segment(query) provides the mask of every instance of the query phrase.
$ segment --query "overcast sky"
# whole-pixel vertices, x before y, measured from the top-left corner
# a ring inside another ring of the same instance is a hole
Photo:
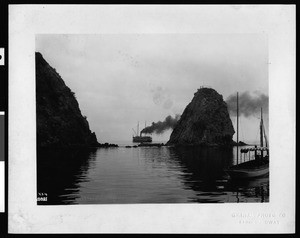
[[[131,141],[132,131],[140,121],[140,129],[144,128],[145,120],[149,126],[151,122],[162,120],[169,115],[181,114],[199,87],[203,85],[212,87],[226,99],[229,95],[246,91],[254,92],[258,91],[268,95],[268,47],[266,35],[248,34],[209,35],[199,34],[105,34],[101,35],[36,35],[36,51],[40,52],[48,63],[57,70],[67,85],[75,93],[83,115],[87,116],[91,130],[95,132],[99,142]],[[247,118],[241,117],[240,122],[240,140],[249,141],[259,140],[259,115],[254,115]],[[168,141],[171,130],[161,135],[153,135],[153,140]],[[232,117],[234,125],[237,119]]]

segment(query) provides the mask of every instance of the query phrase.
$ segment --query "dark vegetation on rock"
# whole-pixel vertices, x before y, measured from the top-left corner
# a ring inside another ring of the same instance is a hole
[[[222,95],[218,94],[214,89],[201,87],[194,95],[192,101],[188,104],[175,127],[171,135],[167,145],[193,145],[216,146],[222,146],[233,145],[232,137],[235,132],[228,112],[226,103],[223,99]]]
[[[48,64],[40,53],[36,52],[35,56],[36,60],[36,103],[37,125],[37,147],[105,147],[118,146],[106,143],[102,144],[98,143],[96,134],[90,130],[88,121],[85,116],[82,115],[74,92],[73,93],[69,87],[67,87],[60,75]]]

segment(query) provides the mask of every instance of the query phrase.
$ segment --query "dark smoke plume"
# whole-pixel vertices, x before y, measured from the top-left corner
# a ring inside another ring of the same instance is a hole
[[[180,115],[176,115],[174,119],[171,115],[167,116],[164,121],[152,122],[152,125],[145,128],[140,132],[143,133],[148,134],[153,133],[160,134],[164,132],[165,130],[169,129],[173,129],[177,123],[180,118]]]
[[[239,115],[243,115],[246,117],[252,116],[256,116],[260,115],[260,111],[262,107],[264,113],[268,113],[269,102],[269,98],[268,96],[257,91],[252,94],[250,94],[247,90],[246,92],[239,94]],[[232,115],[236,116],[237,106],[237,94],[233,94],[228,97],[226,101],[228,108],[229,113]]]

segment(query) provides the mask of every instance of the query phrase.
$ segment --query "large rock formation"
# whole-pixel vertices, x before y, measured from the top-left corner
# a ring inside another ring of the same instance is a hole
[[[201,87],[194,95],[194,97],[185,109],[180,119],[174,129],[167,144],[172,145],[228,145],[232,144],[232,137],[235,132],[227,109],[227,106],[223,99],[222,95],[218,94],[214,89]]]
[[[37,124],[37,145],[40,147],[65,147],[78,146],[82,147],[99,146],[95,133],[91,132],[88,122],[84,116],[82,116],[78,103],[73,92],[65,84],[63,80],[53,67],[48,64],[40,53],[36,53],[36,102]]]

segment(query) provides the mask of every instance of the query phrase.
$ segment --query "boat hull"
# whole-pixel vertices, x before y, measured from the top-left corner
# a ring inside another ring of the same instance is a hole
[[[248,169],[236,168],[233,167],[225,170],[226,173],[233,179],[245,179],[261,177],[266,176],[268,173],[269,175],[269,166],[268,164],[257,168]]]
[[[144,142],[152,142],[152,137],[148,136],[137,136],[133,137],[133,142],[139,143]]]

